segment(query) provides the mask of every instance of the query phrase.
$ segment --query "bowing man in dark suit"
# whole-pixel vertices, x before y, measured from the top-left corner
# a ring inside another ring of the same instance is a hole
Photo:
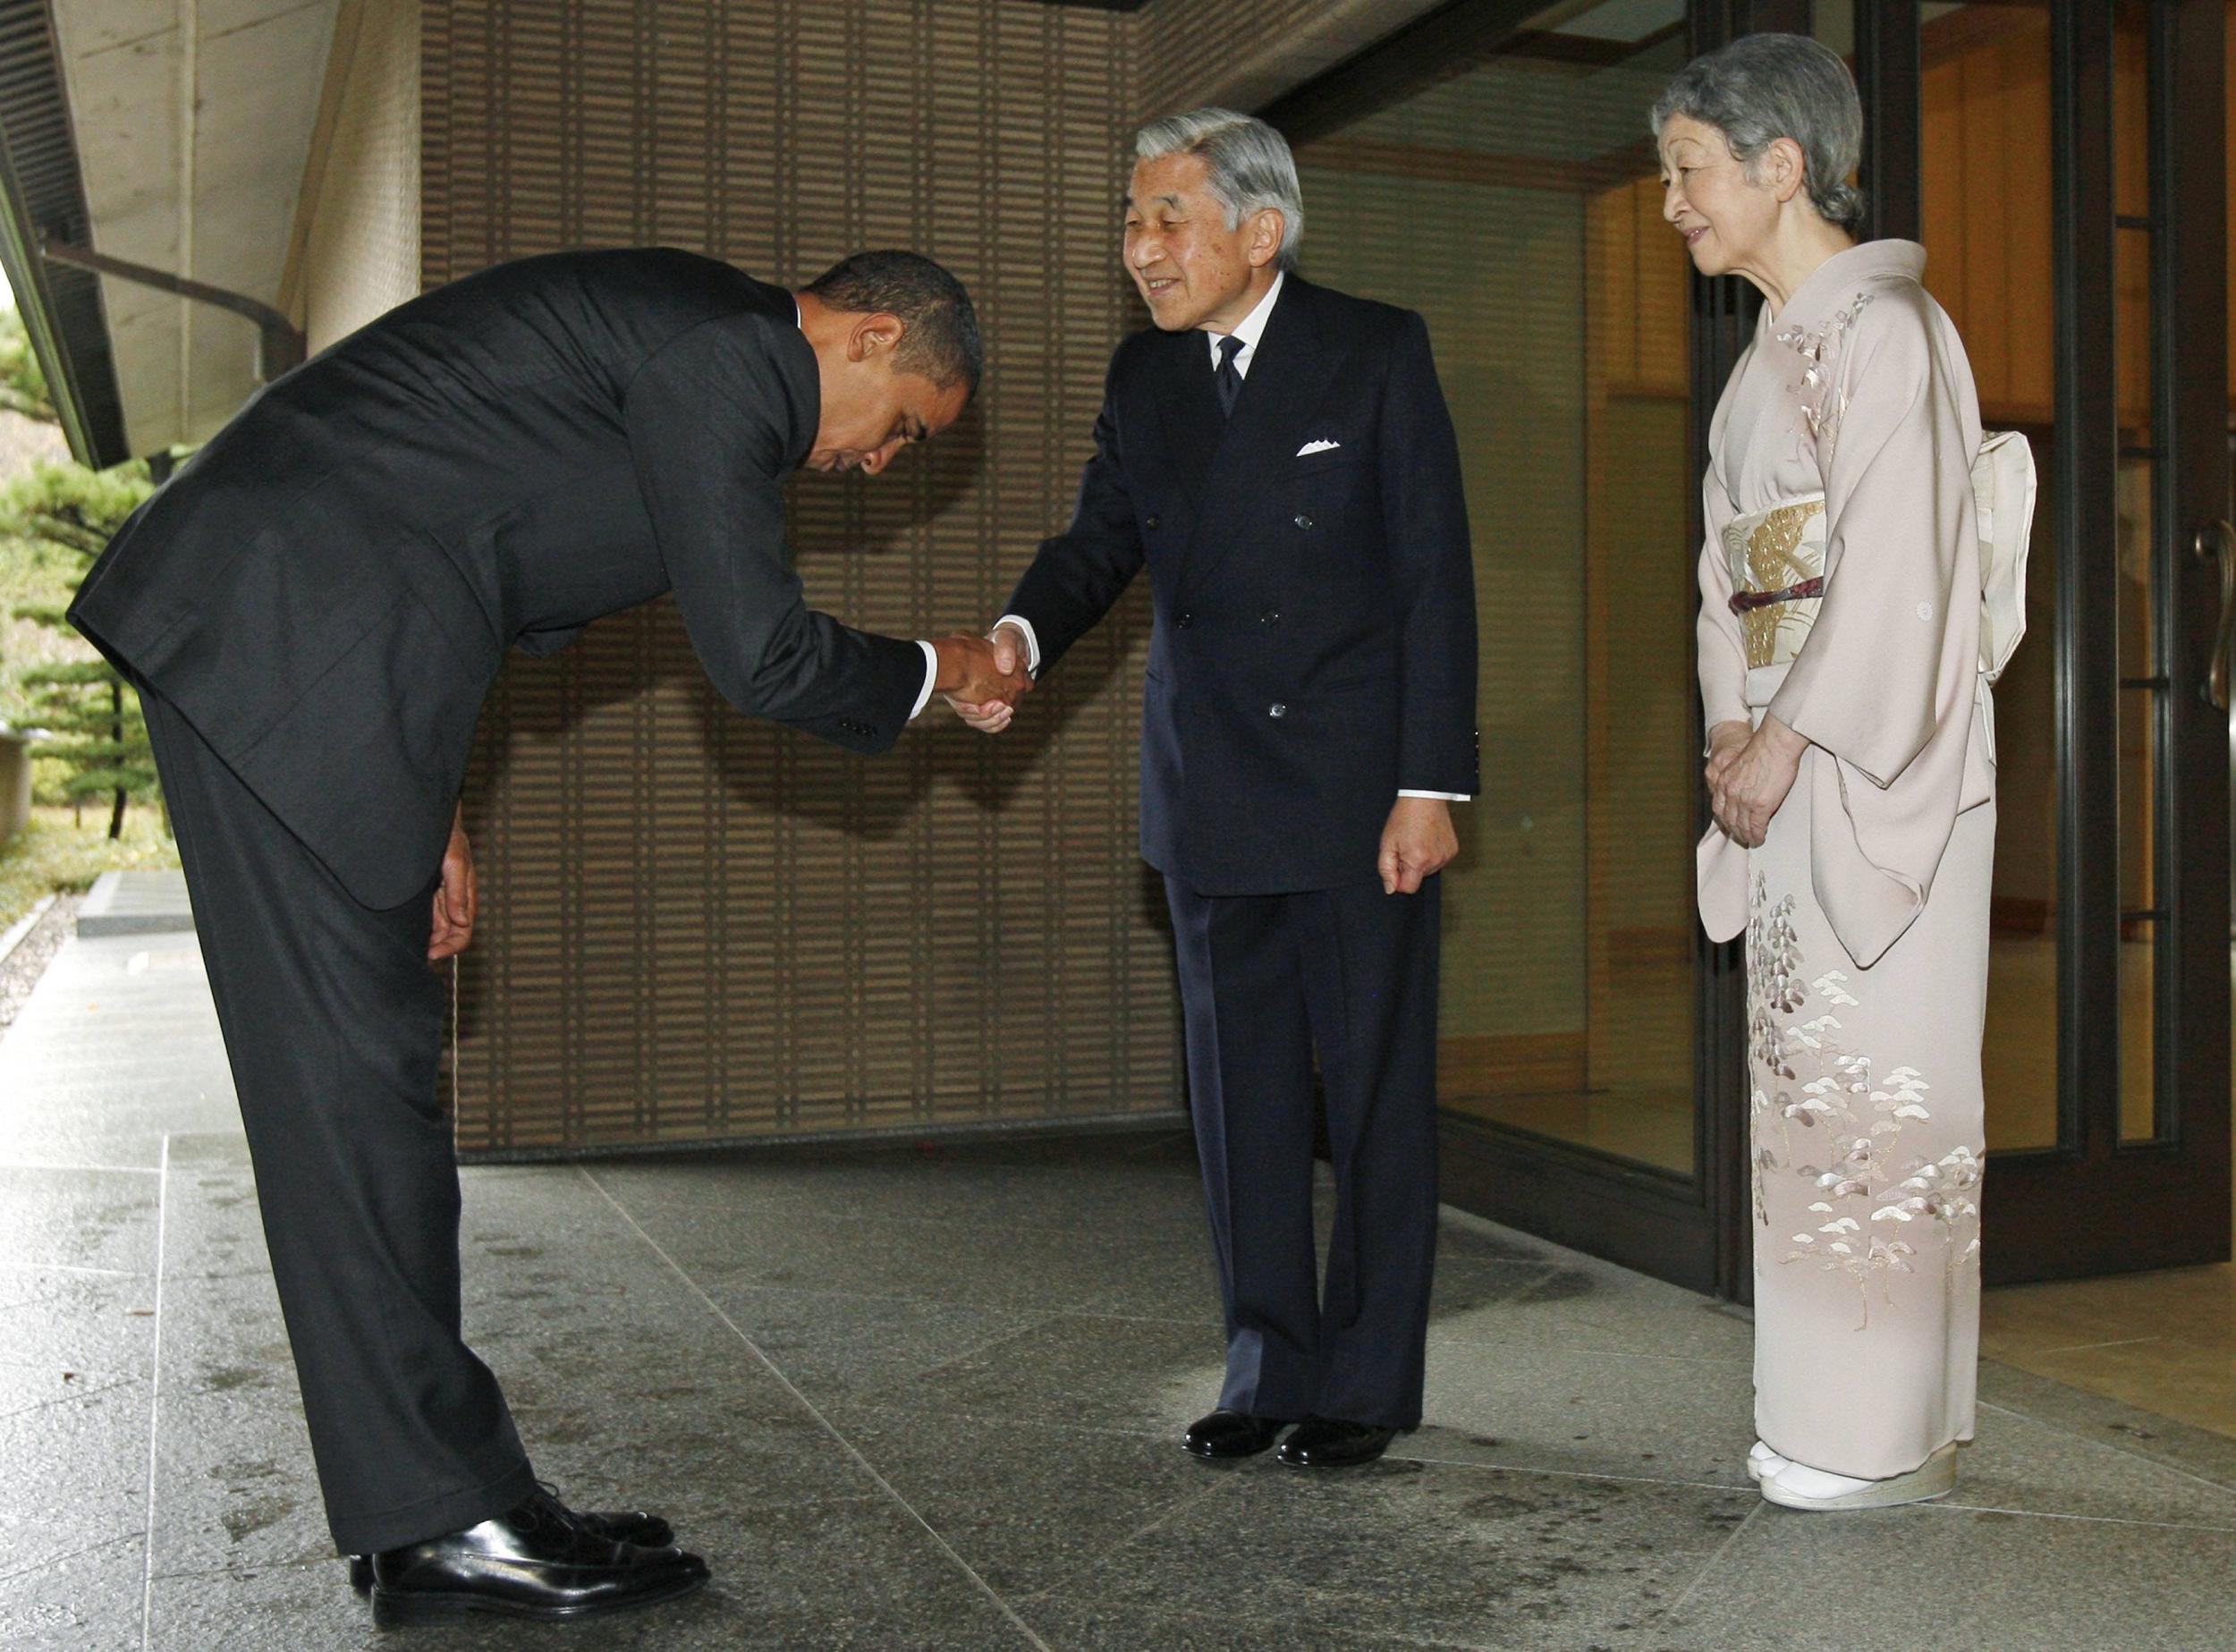
[[[1228,1330],[1226,1379],[1216,1408],[1186,1432],[1189,1451],[1213,1460],[1253,1455],[1275,1443],[1294,1467],[1339,1467],[1369,1461],[1420,1418],[1425,1334],[1436,1221],[1435,1097],[1440,870],[1457,850],[1448,807],[1476,791],[1476,625],[1470,551],[1455,442],[1419,316],[1309,284],[1293,271],[1303,213],[1288,146],[1264,123],[1215,108],[1156,122],[1138,133],[1122,255],[1156,323],[1115,352],[1071,528],[1041,545],[994,634],[1040,673],[1052,667],[1147,564],[1156,604],[1142,726],[1141,853],[1165,875],[1175,932],[1194,1118]],[[1311,1185],[1316,1050],[1333,1150],[1337,1206],[1323,1291],[1316,1266]],[[1014,707],[957,705],[989,733],[1008,725]]]
[[[470,1610],[566,1618],[683,1593],[707,1574],[651,1514],[576,1515],[539,1487],[494,1377],[461,1340],[458,1180],[436,1078],[446,993],[429,964],[464,947],[475,919],[471,859],[455,809],[479,707],[509,647],[548,654],[593,619],[673,590],[704,668],[737,707],[868,754],[887,749],[936,688],[1008,699],[1024,685],[995,671],[983,639],[909,641],[858,631],[806,606],[786,549],[781,484],[798,467],[874,472],[955,419],[976,388],[982,356],[969,296],[945,270],[909,252],[858,254],[797,293],[682,250],[559,253],[491,268],[403,304],[265,388],[133,516],[86,579],[71,617],[140,688],[238,1091],[330,1528],[383,1622],[457,1616]]]

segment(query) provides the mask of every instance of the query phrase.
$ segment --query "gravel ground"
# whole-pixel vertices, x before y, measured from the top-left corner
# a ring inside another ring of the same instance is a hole
[[[66,894],[59,896],[36,926],[4,960],[0,962],[0,1031],[10,1025],[55,953],[74,930],[75,914],[84,896]]]

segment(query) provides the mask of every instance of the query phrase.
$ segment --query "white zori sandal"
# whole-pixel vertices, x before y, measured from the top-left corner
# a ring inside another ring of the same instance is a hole
[[[1792,1461],[1771,1458],[1781,1465],[1762,1474],[1759,1486],[1764,1499],[1784,1507],[1809,1511],[1841,1511],[1886,1507],[1935,1499],[1948,1495],[1955,1486],[1957,1446],[1953,1442],[1935,1452],[1919,1468],[1908,1473],[1882,1479],[1867,1479],[1836,1475]]]
[[[1759,1483],[1769,1479],[1788,1466],[1788,1461],[1758,1439],[1750,1449],[1746,1466],[1749,1478]]]

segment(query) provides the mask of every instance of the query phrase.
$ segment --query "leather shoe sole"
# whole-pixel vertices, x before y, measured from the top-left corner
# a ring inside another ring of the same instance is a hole
[[[478,1614],[557,1622],[605,1615],[677,1599],[698,1590],[710,1576],[705,1562],[696,1555],[679,1553],[665,1577],[645,1579],[624,1596],[589,1602],[537,1605],[471,1591],[427,1592],[385,1588],[376,1582],[369,1592],[375,1626],[384,1629],[457,1624]]]

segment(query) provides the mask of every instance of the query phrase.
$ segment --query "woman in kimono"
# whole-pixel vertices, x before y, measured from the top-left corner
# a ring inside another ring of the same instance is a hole
[[[1758,1438],[1749,1468],[1771,1502],[1816,1511],[1881,1506],[1944,1495],[1954,1485],[1957,1444],[1973,1435],[1979,1279],[1978,1189],[1983,1146],[1981,1055],[1995,809],[1986,685],[1980,668],[1980,555],[1969,469],[1982,437],[1973,378],[1952,323],[1920,284],[1924,249],[1905,241],[1856,241],[1861,110],[1848,69],[1830,49],[1800,36],[1747,36],[1683,70],[1652,114],[1665,185],[1665,213],[1702,273],[1742,275],[1765,294],[1760,321],[1723,395],[1711,428],[1698,648],[1715,824],[1698,851],[1699,911],[1712,938],[1747,936]]]

